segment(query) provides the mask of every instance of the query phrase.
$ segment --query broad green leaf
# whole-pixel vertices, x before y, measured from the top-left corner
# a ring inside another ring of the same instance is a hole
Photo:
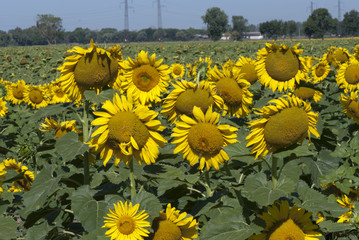
[[[148,221],[158,216],[160,211],[165,211],[165,205],[164,208],[163,208],[158,198],[154,195],[150,193],[145,191],[141,191],[141,192],[136,194],[132,201],[131,201],[133,205],[138,203],[139,205],[140,203],[140,209],[145,210],[145,212],[149,214],[151,216],[146,220]]]
[[[16,238],[17,234],[17,230],[18,224],[10,217],[8,217],[0,216],[0,230],[1,228],[0,235],[0,240],[7,240],[11,239]]]
[[[65,110],[69,108],[73,105],[69,104],[53,104],[39,109],[32,115],[30,122],[31,121],[32,121],[36,122],[41,119],[47,117],[59,114],[60,113],[67,111]]]
[[[119,91],[112,89],[107,89],[102,91],[98,94],[95,93],[97,92],[90,90],[86,90],[84,93],[85,98],[91,102],[92,103],[97,103],[95,104],[100,105],[102,104],[107,100],[108,100],[112,101],[113,99],[114,94],[117,93],[118,93],[119,97],[120,95]]]
[[[319,223],[320,230],[327,233],[342,232],[344,231],[353,229],[354,226],[348,223],[340,223],[329,221],[323,221]]]
[[[56,141],[55,148],[57,153],[62,157],[64,162],[67,162],[75,159],[77,155],[83,154],[84,153],[89,150],[89,146],[78,140],[78,134],[74,132],[69,132],[61,137]]]

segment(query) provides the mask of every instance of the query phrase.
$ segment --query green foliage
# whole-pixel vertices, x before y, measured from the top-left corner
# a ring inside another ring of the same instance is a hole
[[[344,17],[342,23],[342,31],[343,35],[348,36],[358,36],[359,34],[359,12],[356,10],[351,10],[350,12],[346,12],[344,15]]]
[[[310,16],[308,17],[307,21],[303,23],[304,29],[305,34],[310,38],[312,37],[317,38],[324,38],[324,34],[329,31],[336,27],[334,23],[331,15],[326,8],[319,8],[315,10],[314,10]]]
[[[203,23],[207,24],[207,28],[208,36],[214,41],[218,41],[221,37],[223,33],[227,30],[228,21],[228,17],[225,13],[224,11],[217,7],[212,7],[214,8],[207,9],[206,14],[202,17]]]

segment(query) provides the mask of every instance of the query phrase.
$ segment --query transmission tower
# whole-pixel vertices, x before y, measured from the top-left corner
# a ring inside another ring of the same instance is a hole
[[[340,0],[338,0],[338,20],[337,33],[340,37],[341,35],[341,4]]]
[[[311,15],[313,13],[314,7],[313,1],[311,1]]]
[[[161,9],[161,5],[160,0],[157,0],[158,17],[158,40],[161,41],[162,39],[162,20]]]
[[[127,42],[128,40],[129,24],[128,8],[128,4],[127,0],[125,0],[125,8],[124,19],[125,17],[124,22],[124,41]]]

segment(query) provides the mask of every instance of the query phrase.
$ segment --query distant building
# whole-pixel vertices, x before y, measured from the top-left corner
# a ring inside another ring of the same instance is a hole
[[[260,32],[244,32],[243,34],[243,38],[245,39],[254,40],[258,40],[263,39],[263,34],[262,36]]]
[[[208,35],[204,34],[195,34],[194,36],[197,38],[204,39],[208,39],[209,38]]]

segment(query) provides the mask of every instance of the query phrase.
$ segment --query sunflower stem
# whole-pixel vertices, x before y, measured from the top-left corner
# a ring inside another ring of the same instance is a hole
[[[275,189],[277,186],[277,178],[278,180],[277,171],[277,158],[272,156],[272,165],[271,170],[272,176],[273,188]]]
[[[204,185],[206,189],[207,197],[212,197],[213,195],[213,191],[211,189],[210,184],[209,173],[207,169],[204,174],[205,178],[205,182]]]
[[[236,196],[238,201],[241,206],[244,206],[244,202],[242,197],[240,191],[237,190],[233,188],[233,190]],[[223,162],[225,163],[223,165],[225,170],[227,174],[227,175],[233,177],[233,176],[228,166],[227,162]],[[244,174],[242,173],[238,181],[239,184],[241,184],[242,180]]]
[[[90,102],[87,100],[86,99],[84,104],[83,123],[83,142],[86,143],[88,142],[89,138],[88,116],[89,112],[89,108]],[[84,183],[85,185],[89,185],[89,153],[88,151],[84,153],[83,163],[84,167]]]
[[[130,180],[131,196],[131,200],[133,200],[136,194],[135,181],[134,175],[133,160],[130,160],[129,164],[130,174]]]

